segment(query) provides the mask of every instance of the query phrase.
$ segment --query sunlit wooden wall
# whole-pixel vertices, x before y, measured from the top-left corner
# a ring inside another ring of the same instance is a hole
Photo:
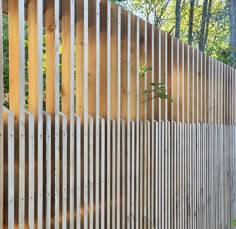
[[[158,228],[165,229],[180,228],[188,229],[231,228],[231,219],[236,215],[235,128],[235,91],[236,85],[234,69],[206,55],[195,48],[187,45],[107,0],[2,0],[0,4],[0,34],[2,34],[2,11],[8,14],[9,44],[9,109],[0,105],[0,228],[88,228]],[[163,83],[167,84],[167,93],[174,102],[157,98],[151,99],[154,94],[148,96],[143,94],[144,89],[150,89],[150,82]],[[3,104],[3,57],[2,36],[0,36],[0,103]],[[143,77],[139,77],[139,67],[145,64],[153,68]],[[28,36],[25,37],[25,24],[28,24]],[[25,97],[25,91],[28,91],[28,108]],[[28,39],[28,49],[25,48],[25,38]],[[28,77],[26,77],[26,63],[28,67]]]

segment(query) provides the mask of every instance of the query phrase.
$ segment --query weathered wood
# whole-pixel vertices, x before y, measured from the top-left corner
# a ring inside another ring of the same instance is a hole
[[[51,227],[51,199],[52,195],[51,191],[52,179],[51,180],[52,174],[52,170],[51,165],[52,165],[51,161],[52,157],[51,146],[52,135],[51,128],[52,127],[51,120],[51,116],[45,112],[44,111],[44,116],[46,120],[45,122],[46,124],[46,137],[44,141],[46,158],[46,185],[46,217],[45,228],[48,229]]]
[[[22,1],[13,0],[8,2],[9,20],[9,81],[10,83],[9,92],[10,110],[14,113],[15,117],[15,128],[16,145],[15,149],[18,153],[19,156],[17,156],[19,168],[18,175],[19,176],[16,180],[16,184],[15,188],[19,190],[16,194],[18,202],[15,209],[18,213],[18,218],[19,228],[23,228],[25,220],[25,116],[24,112],[25,104],[25,61],[24,38],[25,33],[24,28],[24,2]]]
[[[15,151],[14,142],[14,134],[15,136],[14,127],[14,114],[10,112],[9,111],[7,115],[8,117],[7,133],[8,143],[8,227],[7,225],[8,228],[13,229],[14,227],[14,221],[15,217],[14,210],[15,197],[14,184],[15,180],[14,171],[14,162],[15,156],[14,149]]]
[[[81,225],[81,187],[81,124],[80,117],[76,116],[75,115],[76,125],[76,146],[76,228],[79,229]]]
[[[100,158],[101,162],[101,228],[105,229],[105,119],[101,119],[101,160]]]

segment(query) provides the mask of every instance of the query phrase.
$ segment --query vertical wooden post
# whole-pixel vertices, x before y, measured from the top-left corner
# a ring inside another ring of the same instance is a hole
[[[54,204],[53,208],[54,218],[54,224],[55,228],[59,228],[59,109],[60,105],[59,92],[60,94],[59,85],[59,79],[60,75],[59,70],[59,49],[60,45],[59,26],[59,1],[55,0],[46,0],[45,24],[46,36],[46,110],[53,118],[52,122],[54,127],[52,136],[54,136],[54,141],[52,144],[52,149],[54,153],[53,157],[54,161],[54,169],[53,178],[52,182],[54,182],[53,188]],[[41,224],[41,220],[38,220],[38,227],[42,228]],[[40,215],[37,216],[40,218]]]
[[[16,207],[14,211],[18,212],[18,218],[19,228],[24,228],[25,212],[25,147],[25,117],[24,113],[25,105],[25,55],[24,39],[25,37],[24,24],[24,0],[10,0],[8,3],[9,27],[9,81],[10,89],[9,87],[10,110],[14,113],[15,117],[15,130],[16,146],[17,157],[19,160],[19,171],[18,177],[15,188],[19,188],[17,197],[18,205],[18,210]]]
[[[29,94],[29,110],[35,117],[37,135],[37,141],[35,147],[37,155],[38,166],[37,187],[37,203],[38,225],[42,229],[43,205],[43,115],[43,68],[42,64],[43,60],[43,0],[30,0],[28,3],[28,54],[28,72]]]
[[[75,106],[74,97],[74,58],[75,54],[74,50],[75,42],[75,0],[64,0],[61,2],[62,6],[61,31],[62,41],[62,81],[61,85],[62,91],[62,111],[68,118],[68,123],[69,127],[67,131],[69,132],[69,140],[68,149],[70,153],[69,164],[70,164],[69,197],[70,202],[69,205],[70,222],[69,224],[72,229],[74,228],[74,199],[75,181],[74,176],[75,172],[74,169],[75,165],[74,160],[74,153],[75,149],[74,144],[74,109],[75,111],[74,104]]]

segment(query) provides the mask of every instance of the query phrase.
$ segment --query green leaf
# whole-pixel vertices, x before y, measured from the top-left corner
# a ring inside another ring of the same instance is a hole
[[[236,219],[235,217],[232,221],[232,226],[236,227]]]

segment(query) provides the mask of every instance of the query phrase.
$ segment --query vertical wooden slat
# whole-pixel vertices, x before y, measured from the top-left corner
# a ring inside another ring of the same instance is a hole
[[[16,132],[15,132],[17,148],[16,149],[18,153],[17,159],[19,160],[19,164],[18,179],[16,179],[16,190],[18,187],[18,202],[16,206],[15,211],[18,212],[18,224],[19,228],[23,228],[24,224],[25,216],[25,154],[25,126],[24,128],[25,118],[24,112],[25,104],[25,66],[25,57],[24,38],[25,34],[24,27],[24,1],[13,0],[8,2],[9,33],[9,90],[10,110],[14,113],[15,117],[15,122]]]
[[[43,0],[39,0],[35,1],[31,0],[28,3],[28,73],[29,95],[28,101],[29,103],[29,111],[33,112],[37,121],[37,117],[39,121],[38,135],[42,134],[42,125],[43,99],[42,101],[43,95],[43,74],[42,70],[43,50]],[[42,140],[38,139],[38,149],[39,151]],[[42,154],[42,151],[40,150],[39,154]]]
[[[158,82],[161,82],[161,74],[162,68],[161,70],[162,62],[161,54],[162,48],[161,34],[161,30],[158,30],[158,61],[159,59],[158,64],[159,64],[158,67],[159,72],[158,73]],[[159,112],[158,119],[160,121],[162,117],[161,116],[161,100],[159,97],[158,101],[159,109],[158,107]]]
[[[43,98],[43,73],[42,69],[43,51],[43,1],[38,0],[36,1],[29,1],[28,4],[28,66],[28,72],[29,94],[29,109],[35,116],[35,120],[38,121],[37,128],[37,147],[38,165],[39,163],[38,170],[38,216],[42,215],[42,199],[43,187],[41,182],[43,178],[43,165],[42,167],[43,159]],[[39,226],[42,227],[41,221],[39,218]]]
[[[151,204],[150,208],[151,212],[151,226],[153,227],[155,223],[154,220],[155,216],[154,211],[155,207],[155,203],[154,199],[155,191],[154,182],[155,176],[154,161],[155,163],[154,156],[155,145],[154,142],[155,125],[154,120],[155,115],[154,112],[154,99],[152,99],[151,106],[151,188],[150,186],[151,194]],[[155,36],[155,30],[154,26],[152,26],[151,35],[151,57],[152,67],[151,82],[154,82],[155,64],[155,58],[154,60],[155,52],[154,54],[155,42],[154,38]],[[152,97],[154,97],[154,91],[152,94]]]
[[[147,156],[146,154],[147,160],[146,164],[147,166],[146,170],[147,176],[147,198],[147,228],[150,228],[151,226],[151,192],[151,158],[150,159],[151,153],[151,125],[150,121],[147,121],[147,133],[146,131],[147,137]]]
[[[159,223],[159,176],[160,178],[159,169],[159,159],[158,161],[159,156],[158,152],[159,144],[158,139],[159,141],[159,126],[158,122],[155,121],[155,172],[156,176],[155,183],[155,227],[158,227]]]
[[[122,135],[121,142],[122,146],[121,153],[122,154],[121,159],[123,161],[122,166],[122,181],[121,185],[122,187],[121,191],[122,195],[122,209],[126,207],[126,170],[124,161],[126,157],[125,152],[126,154],[126,135],[125,122],[123,119],[121,122],[121,131]],[[124,209],[121,213],[121,222],[122,228],[125,228],[126,218],[125,210]]]
[[[84,162],[84,184],[83,188],[84,192],[83,194],[84,212],[84,225],[83,225],[85,229],[88,227],[88,47],[88,18],[89,14],[88,9],[89,7],[88,0],[87,0],[85,1],[84,2],[84,81],[84,89],[83,87],[84,95],[84,112],[83,116],[84,122],[84,129],[83,134],[84,140],[83,144]],[[96,161],[96,177],[95,176],[96,184],[96,192],[95,196],[96,206],[96,210],[95,223],[97,229],[99,225],[99,174],[97,171],[99,169],[97,165],[98,165],[99,161]],[[97,160],[97,156],[96,154],[96,158]]]
[[[62,227],[63,229],[67,228],[67,202],[68,198],[67,183],[67,162],[68,164],[67,155],[67,137],[68,139],[67,132],[67,117],[63,114],[61,114],[62,124],[62,134],[61,132],[62,138],[61,136],[62,140]]]
[[[143,192],[144,194],[143,189],[143,172],[144,174],[143,169],[144,169],[143,162],[143,154],[144,150],[143,149],[144,145],[143,144],[144,130],[144,126],[142,120],[140,123],[140,209],[139,207],[140,211],[140,215],[139,218],[140,220],[139,225],[140,223],[140,228],[143,228],[143,218],[144,220],[143,215],[144,217],[143,208]]]
[[[170,228],[171,226],[171,193],[171,185],[172,187],[171,180],[171,154],[172,156],[171,149],[171,131],[170,129],[171,125],[169,121],[167,121],[167,170],[166,168],[167,174],[167,228]]]
[[[115,222],[116,204],[116,143],[117,145],[116,140],[117,140],[116,135],[116,124],[115,120],[112,120],[112,154],[111,163],[112,161],[111,168],[112,175],[111,182],[111,199],[112,197],[111,206],[111,228],[115,228]]]
[[[106,177],[107,175],[106,182],[107,186],[106,195],[107,206],[106,211],[106,224],[109,229],[110,227],[110,199],[111,201],[110,194],[110,190],[111,192],[110,185],[111,178],[110,175],[110,163],[108,163],[110,161],[111,153],[111,120],[110,122],[111,116],[111,67],[112,69],[111,62],[111,12],[111,1],[107,0],[107,140],[106,159],[107,163],[106,167],[107,168],[107,172]],[[122,202],[123,200],[123,194],[122,196]],[[123,202],[122,205],[123,207]]]
[[[7,128],[8,148],[8,152],[7,150],[8,156],[8,227],[9,229],[13,229],[14,227],[14,203],[15,199],[14,184],[15,179],[14,172],[14,162],[15,155],[14,152],[15,149],[14,144],[14,117],[13,113],[9,112],[8,111],[7,118]]]
[[[136,107],[136,218],[135,216],[136,222],[136,227],[139,228],[140,226],[140,217],[141,219],[140,208],[141,204],[140,197],[140,192],[141,192],[139,184],[140,184],[140,180],[139,177],[140,173],[141,161],[140,162],[141,154],[140,156],[141,151],[140,142],[141,142],[140,135],[140,129],[139,110],[139,102],[140,104],[139,97],[140,99],[139,90],[139,46],[140,42],[139,31],[139,18],[137,18],[136,23],[136,103],[135,101]]]
[[[75,5],[74,0],[70,0],[68,1],[64,0],[61,2],[62,6],[61,30],[62,42],[62,81],[61,85],[62,91],[62,112],[68,116],[68,123],[70,123],[70,128],[68,129],[69,133],[69,142],[68,149],[70,152],[70,165],[69,198],[70,202],[69,206],[70,212],[70,227],[74,229],[74,168],[74,33],[75,9]]]
[[[75,115],[76,125],[76,163],[76,228],[79,229],[81,225],[81,124],[80,117],[76,116]]]
[[[174,135],[173,144],[173,159],[174,163],[173,170],[173,181],[174,185],[173,192],[174,197],[173,200],[174,204],[173,205],[174,209],[173,214],[173,225],[177,228],[177,196],[177,183],[176,178],[177,170],[176,165],[177,167],[177,144],[176,146],[177,142],[176,136],[177,130],[177,126],[176,122],[173,122],[173,137]],[[159,206],[161,202],[160,200],[159,204]],[[159,183],[160,185],[160,182]]]
[[[121,125],[121,70],[122,72],[121,65],[121,27],[122,20],[121,13],[121,9],[118,5],[117,29],[117,38],[118,42],[117,47],[117,131],[116,138],[117,136],[116,142],[116,155],[120,157],[120,151],[121,153],[120,145],[121,139],[120,141]],[[119,206],[120,200],[120,196],[119,198],[117,193],[118,200],[117,198],[117,207],[113,206],[112,225],[115,226],[115,223],[119,228],[120,224],[120,214],[118,204]],[[118,180],[117,181],[117,188],[120,188],[119,186],[120,184],[119,180],[120,174],[120,162],[118,157],[117,170],[117,174],[116,175]],[[117,211],[114,210],[116,209]],[[119,193],[119,189],[118,190]]]
[[[126,187],[127,191],[126,210],[127,208],[126,219],[126,227],[129,228],[131,227],[131,217],[130,219],[131,214],[131,210],[130,206],[131,200],[131,177],[130,173],[131,165],[131,136],[131,124],[130,120],[131,119],[127,120],[127,164],[127,172],[126,170],[127,176],[127,182]]]
[[[94,194],[94,176],[93,178],[94,172],[94,162],[93,158],[94,152],[94,135],[93,130],[94,126],[93,119],[92,117],[89,117],[89,228],[93,228],[93,212],[94,202],[93,198]]]
[[[131,182],[131,199],[130,203],[131,213],[130,215],[131,219],[131,227],[129,227],[135,229],[135,217],[134,219],[135,213],[135,123],[133,120],[131,123],[131,140],[132,138],[131,143],[131,161],[130,159],[131,165],[131,176],[130,174]]]
[[[101,228],[104,229],[105,227],[105,119],[101,119],[101,156],[100,161],[101,159]],[[94,209],[90,209],[91,212]],[[92,226],[91,228],[93,228]]]
[[[75,102],[76,110],[76,114],[80,116],[83,121],[84,103],[84,91],[83,89],[84,81],[84,34],[85,30],[84,25],[84,1],[79,0],[75,0],[75,26],[76,40],[75,38],[76,44],[75,50],[76,54],[76,83],[75,81],[76,85],[75,91],[76,95],[76,104]]]
[[[54,152],[54,161],[55,159],[54,168],[54,218],[54,224],[57,229],[59,226],[59,5],[58,1],[53,1],[47,0],[46,3],[45,21],[46,35],[46,76],[47,74],[46,83],[46,111],[51,115],[56,115],[54,123],[55,127],[54,129],[55,141],[53,146]],[[41,206],[42,196],[40,192],[38,192],[38,227],[42,229],[42,211]],[[38,180],[39,187],[43,186],[42,185],[42,180]]]
[[[34,131],[34,118],[33,114],[29,113],[27,113],[28,117],[28,141],[28,150],[29,154],[28,158],[29,162],[29,166],[28,171],[29,171],[29,175],[28,200],[28,222],[29,228],[34,228],[34,203],[35,199],[34,194],[35,189],[34,188],[35,180],[34,182],[35,175],[34,177],[35,165],[34,161],[35,159],[35,151],[34,149],[35,145],[34,138],[35,140]]]
[[[96,1],[96,5],[90,3],[88,6],[90,5],[96,7],[96,58],[96,67],[95,65],[96,71],[96,89],[95,93],[96,97],[95,106],[96,112],[95,110],[96,116],[96,130],[95,128],[96,134],[95,142],[96,151],[95,149],[96,155],[96,169],[98,169],[99,165],[100,157],[99,159],[100,151],[100,134],[99,133],[103,134],[102,138],[101,139],[104,140],[104,126],[105,124],[103,119],[101,122],[101,133],[100,130],[100,122],[99,118],[100,108],[100,1]],[[101,226],[103,229],[104,225],[104,205],[102,210],[101,208],[101,211],[101,222]],[[96,204],[98,204],[98,196],[96,196]],[[97,171],[95,176],[99,176],[99,172]],[[102,176],[102,172],[103,168],[99,169]],[[96,216],[96,225],[98,221],[97,217]],[[98,181],[98,177],[96,177],[96,181]],[[93,58],[92,57],[91,55],[89,59]],[[91,13],[95,13],[95,12],[91,12]],[[90,50],[89,55],[91,52]],[[104,154],[104,152],[101,152],[102,153]],[[103,195],[102,191],[101,194]],[[99,178],[102,179],[102,178],[103,177]],[[90,38],[91,39],[92,35]],[[91,208],[90,211],[92,210]]]
[[[51,150],[51,135],[52,137],[51,128],[51,119],[50,115],[45,112],[44,111],[44,115],[46,120],[46,137],[44,142],[45,146],[46,162],[46,217],[45,228],[47,229],[51,228],[51,174],[52,176],[51,170],[52,172],[51,165],[51,161],[52,157]]]

